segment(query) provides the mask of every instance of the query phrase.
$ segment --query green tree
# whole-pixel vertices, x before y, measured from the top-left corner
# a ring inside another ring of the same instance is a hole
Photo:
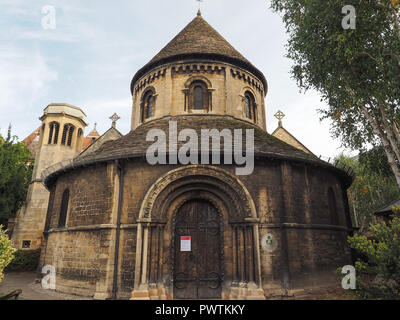
[[[302,90],[315,89],[320,93],[329,108],[320,111],[323,119],[332,119],[331,131],[334,136],[341,139],[344,146],[359,150],[369,144],[382,146],[399,187],[400,187],[400,73],[400,9],[399,0],[271,0],[271,6],[274,11],[281,13],[290,37],[288,44],[288,57],[294,61],[291,74]],[[342,24],[345,15],[341,10],[347,5],[352,5],[356,10],[356,22],[355,29],[345,29]]]
[[[14,216],[24,203],[26,198],[27,190],[32,176],[33,164],[32,166],[33,161],[31,153],[25,144],[16,141],[16,137],[11,136],[11,126],[10,126],[7,137],[4,139],[0,134],[0,224],[6,225],[9,218]]]
[[[400,207],[392,209],[397,212],[391,221],[387,224],[383,222],[370,228],[373,234],[371,240],[364,236],[356,235],[349,238],[349,244],[360,256],[355,265],[357,274],[357,280],[355,293],[359,298],[368,299],[400,299]]]
[[[400,191],[397,186],[395,178],[390,168],[384,155],[379,152],[379,148],[360,153],[359,157],[348,157],[341,155],[335,159],[352,168],[355,174],[355,178],[352,185],[348,190],[348,194],[350,211],[355,219],[358,223],[361,231],[370,226],[373,221],[373,213],[384,206],[400,197]]]
[[[390,177],[394,179],[393,173],[384,154],[383,146],[379,146],[366,151],[361,151],[359,155],[359,161],[365,168],[367,170],[385,177]]]
[[[3,226],[1,224],[0,226],[0,282],[2,281],[4,276],[3,272],[5,268],[14,258],[14,254],[16,251],[16,249],[12,247],[11,242],[8,237],[3,230]]]

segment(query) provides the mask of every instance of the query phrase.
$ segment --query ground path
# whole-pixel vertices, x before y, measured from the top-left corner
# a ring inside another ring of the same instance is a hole
[[[15,290],[21,289],[22,293],[18,299],[21,300],[92,300],[92,298],[87,298],[74,295],[69,295],[56,292],[52,290],[46,290],[42,289],[41,284],[36,282],[36,272],[14,272],[5,274],[3,281],[0,284],[0,297],[9,293]]]
[[[52,290],[44,290],[39,282],[35,282],[36,278],[36,272],[17,272],[5,274],[4,280],[0,284],[0,297],[20,288],[23,292],[19,297],[20,300],[94,300],[91,298],[59,293]],[[327,300],[348,299],[343,294],[343,290],[335,289],[327,290],[321,289],[319,290],[310,290],[304,294],[291,297],[274,297],[271,299],[284,300]]]

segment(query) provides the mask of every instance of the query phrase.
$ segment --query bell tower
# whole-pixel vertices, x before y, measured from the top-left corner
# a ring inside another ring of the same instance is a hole
[[[43,170],[59,162],[74,158],[81,152],[84,133],[84,129],[87,125],[85,121],[86,115],[80,108],[64,103],[54,103],[47,106],[44,110],[44,114],[39,118],[42,122],[38,150],[35,160],[35,164],[30,185],[28,191],[27,200],[24,206],[17,214],[15,221],[15,225],[12,237],[13,246],[20,249],[36,249],[40,247],[45,221],[49,198],[49,193],[42,184],[41,175]]]
[[[151,60],[134,75],[131,84],[131,91],[133,99],[131,126],[132,130],[147,122],[168,116],[207,115],[220,115],[232,117],[246,121],[266,131],[265,97],[268,91],[268,83],[263,73],[241,54],[204,19],[199,9],[197,16]]]

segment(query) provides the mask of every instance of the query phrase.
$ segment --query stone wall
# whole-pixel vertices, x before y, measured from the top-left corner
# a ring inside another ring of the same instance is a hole
[[[208,114],[230,115],[248,121],[252,121],[246,118],[245,112],[244,95],[246,91],[250,91],[254,96],[257,106],[257,125],[266,131],[264,96],[265,92],[261,83],[255,76],[246,71],[228,64],[204,61],[204,62],[189,63],[181,64],[179,63],[163,66],[151,71],[136,82],[133,99],[132,124],[132,131],[141,124],[140,119],[140,108],[143,95],[149,88],[154,88],[156,98],[152,118],[145,120],[147,121],[169,115],[173,116],[189,113],[205,113],[201,110],[185,110],[185,98],[184,89],[186,89],[186,84],[196,79],[212,83],[209,88],[212,92],[212,110],[209,110]]]
[[[49,198],[49,193],[43,185],[41,178],[42,171],[55,164],[62,161],[73,158],[81,151],[83,134],[78,139],[78,130],[83,129],[86,125],[83,118],[84,113],[74,107],[60,105],[56,107],[51,105],[45,109],[45,114],[41,117],[42,123],[40,130],[39,150],[36,154],[34,168],[31,183],[29,187],[25,206],[17,213],[15,220],[15,227],[12,236],[13,247],[22,248],[25,241],[30,241],[30,249],[40,248],[41,244]],[[71,146],[61,144],[64,124],[71,124],[76,127],[72,136]],[[49,135],[50,133],[49,124],[54,121],[59,122],[58,144],[48,144]]]
[[[294,147],[303,151],[306,153],[311,153],[310,151],[285,129],[283,127],[279,127],[271,134],[275,137],[289,144],[290,145],[294,146]]]
[[[254,202],[258,220],[258,228],[256,248],[260,253],[261,285],[266,296],[284,293],[282,278],[287,275],[287,290],[297,290],[316,285],[335,285],[334,270],[348,263],[350,257],[346,241],[349,230],[346,208],[339,179],[334,173],[328,170],[303,164],[268,160],[261,160],[256,163],[253,175],[239,177]],[[60,177],[52,191],[54,198],[49,209],[49,232],[46,247],[42,254],[42,264],[54,264],[57,268],[57,288],[61,291],[95,296],[100,290],[110,296],[113,281],[117,199],[118,189],[118,176],[113,163],[75,170]],[[135,282],[137,261],[138,218],[146,194],[156,181],[178,166],[150,166],[142,159],[124,162],[124,177],[118,269],[118,297],[122,299],[129,298]],[[235,234],[228,218],[231,204],[224,204],[216,197],[215,202],[224,214],[224,262],[226,278],[224,298],[234,297],[227,290],[234,279],[236,260],[232,240]],[[168,219],[163,236],[163,271],[167,278],[171,269],[169,255],[173,229]],[[66,228],[57,228],[62,194],[65,188],[70,188],[71,199]],[[338,225],[332,227],[327,194],[329,187],[334,190],[337,205]],[[279,243],[274,252],[265,252],[261,245],[262,237],[270,232]],[[154,269],[159,261],[153,251],[149,250],[149,278],[154,277]],[[151,249],[157,241],[149,230],[148,241]],[[242,235],[251,239],[251,225],[245,224],[246,232]],[[234,176],[235,168],[230,166],[219,167]],[[241,252],[253,250],[248,246],[238,248]],[[171,288],[166,297],[172,298]]]

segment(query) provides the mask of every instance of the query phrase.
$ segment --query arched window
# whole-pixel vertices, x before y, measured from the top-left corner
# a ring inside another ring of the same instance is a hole
[[[63,145],[68,144],[66,145],[71,146],[72,142],[72,138],[75,127],[71,124],[65,124],[64,126],[62,138],[61,144]]]
[[[58,226],[59,228],[64,227],[66,226],[66,222],[68,210],[69,200],[69,189],[67,189],[63,192],[62,199],[60,213]]]
[[[73,133],[75,129],[74,125],[73,127],[72,125],[69,130],[68,140],[67,145],[70,146],[71,146],[72,142],[72,139]]]
[[[152,116],[153,108],[153,104],[154,98],[152,94],[149,94],[147,99],[146,106],[147,104],[146,113],[146,119],[151,118]]]
[[[79,151],[81,151],[83,138],[83,131],[80,127],[78,130],[77,136],[76,149]]]
[[[194,88],[194,109],[196,110],[200,110],[204,109],[203,94],[203,88],[199,85]]]
[[[204,110],[208,111],[209,109],[210,94],[207,86],[203,81],[197,80],[193,82],[192,82],[190,86],[188,91],[189,93],[189,109],[198,110]]]
[[[141,112],[140,118],[141,116],[141,122],[143,122],[147,119],[153,117],[154,111],[155,99],[155,95],[153,91],[154,90],[148,90],[143,96],[142,102],[141,105],[141,109],[140,114]]]
[[[339,224],[338,215],[337,209],[336,200],[335,194],[332,188],[329,188],[328,191],[328,204],[329,208],[330,220],[332,225],[337,225]]]
[[[245,109],[246,117],[250,119],[251,119],[251,100],[249,96],[247,95],[246,94],[245,101]]]
[[[51,122],[49,125],[49,137],[48,144],[56,144],[58,143],[59,127],[59,123],[57,122]]]
[[[253,94],[248,91],[245,94],[245,100],[244,98],[245,104],[245,112],[246,118],[253,120],[255,122],[257,122],[257,107]]]

